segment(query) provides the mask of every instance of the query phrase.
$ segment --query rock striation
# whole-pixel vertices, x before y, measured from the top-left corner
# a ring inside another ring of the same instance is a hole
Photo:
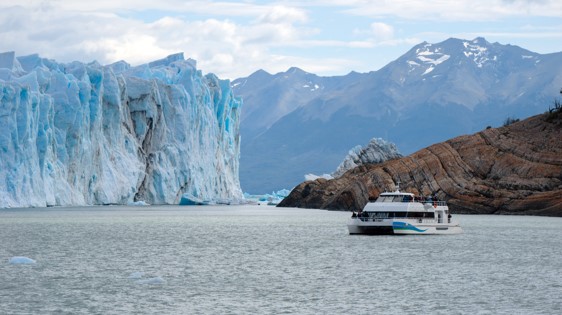
[[[349,171],[339,178],[330,180],[321,179],[300,183],[278,206],[283,207],[317,208],[335,210],[355,210],[362,209],[369,199],[378,196],[381,192],[394,190],[399,181],[401,190],[423,195],[436,194],[439,198],[447,200],[452,213],[477,214],[506,214],[562,216],[562,112],[559,110],[552,113],[535,116],[500,128],[489,128],[475,134],[457,137],[425,148],[406,157],[390,160],[380,164],[363,165]]]

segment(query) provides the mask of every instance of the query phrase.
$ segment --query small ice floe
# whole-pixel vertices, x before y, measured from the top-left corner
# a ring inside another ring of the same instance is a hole
[[[36,261],[30,258],[22,256],[15,256],[9,259],[9,264],[35,264],[36,262]]]
[[[140,279],[135,282],[139,284],[157,285],[164,284],[166,281],[162,278],[157,276],[157,277],[148,278],[144,279]]]
[[[127,204],[130,206],[149,206],[151,205],[145,202],[146,201],[138,200],[140,201],[130,202]]]
[[[145,273],[141,271],[131,272],[128,278],[136,281],[134,282],[138,284],[157,285],[164,284],[166,281],[161,277],[157,276],[148,278],[144,278],[145,274]]]

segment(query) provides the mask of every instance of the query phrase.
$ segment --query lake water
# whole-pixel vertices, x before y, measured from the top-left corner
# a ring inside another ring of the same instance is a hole
[[[289,209],[260,206],[217,206],[183,207],[168,206],[164,207],[103,207],[0,210],[0,313],[9,314],[562,314],[562,218],[499,216],[458,216],[465,234],[444,236],[349,236],[345,225],[350,213],[317,210]],[[35,264],[9,264],[13,256],[24,256],[36,260]]]

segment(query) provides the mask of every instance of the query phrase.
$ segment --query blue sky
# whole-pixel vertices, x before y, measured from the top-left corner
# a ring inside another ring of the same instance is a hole
[[[67,0],[1,0],[0,5],[0,51],[15,51],[18,56],[34,53],[63,62],[77,61],[88,62],[96,60],[102,64],[123,60],[135,65],[162,58],[172,53],[184,52],[185,57],[197,60],[199,69],[232,79],[247,76],[260,68],[274,74],[295,65],[306,71],[322,75],[344,75],[351,71],[364,72],[377,70],[421,42],[438,43],[450,37],[466,39],[485,37],[488,41],[516,45],[540,53],[562,52],[562,1],[556,0],[362,0],[258,1],[105,0],[89,1]]]

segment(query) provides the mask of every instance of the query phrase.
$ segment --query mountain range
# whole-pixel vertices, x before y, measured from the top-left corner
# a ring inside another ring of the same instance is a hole
[[[283,188],[292,188],[303,180],[305,174],[311,173],[320,174],[333,172],[351,148],[368,143],[373,137],[379,137],[396,144],[401,153],[406,155],[440,141],[481,130],[488,126],[498,127],[508,118],[524,118],[546,111],[562,87],[562,53],[539,54],[517,46],[491,43],[482,38],[470,40],[451,38],[436,44],[424,42],[415,46],[403,55],[379,70],[366,73],[352,72],[344,76],[322,77],[293,67],[282,73],[272,74],[260,70],[245,78],[236,79],[232,83],[234,95],[241,96],[244,102],[240,124],[241,140],[240,181],[243,190],[252,193],[269,192]]]

